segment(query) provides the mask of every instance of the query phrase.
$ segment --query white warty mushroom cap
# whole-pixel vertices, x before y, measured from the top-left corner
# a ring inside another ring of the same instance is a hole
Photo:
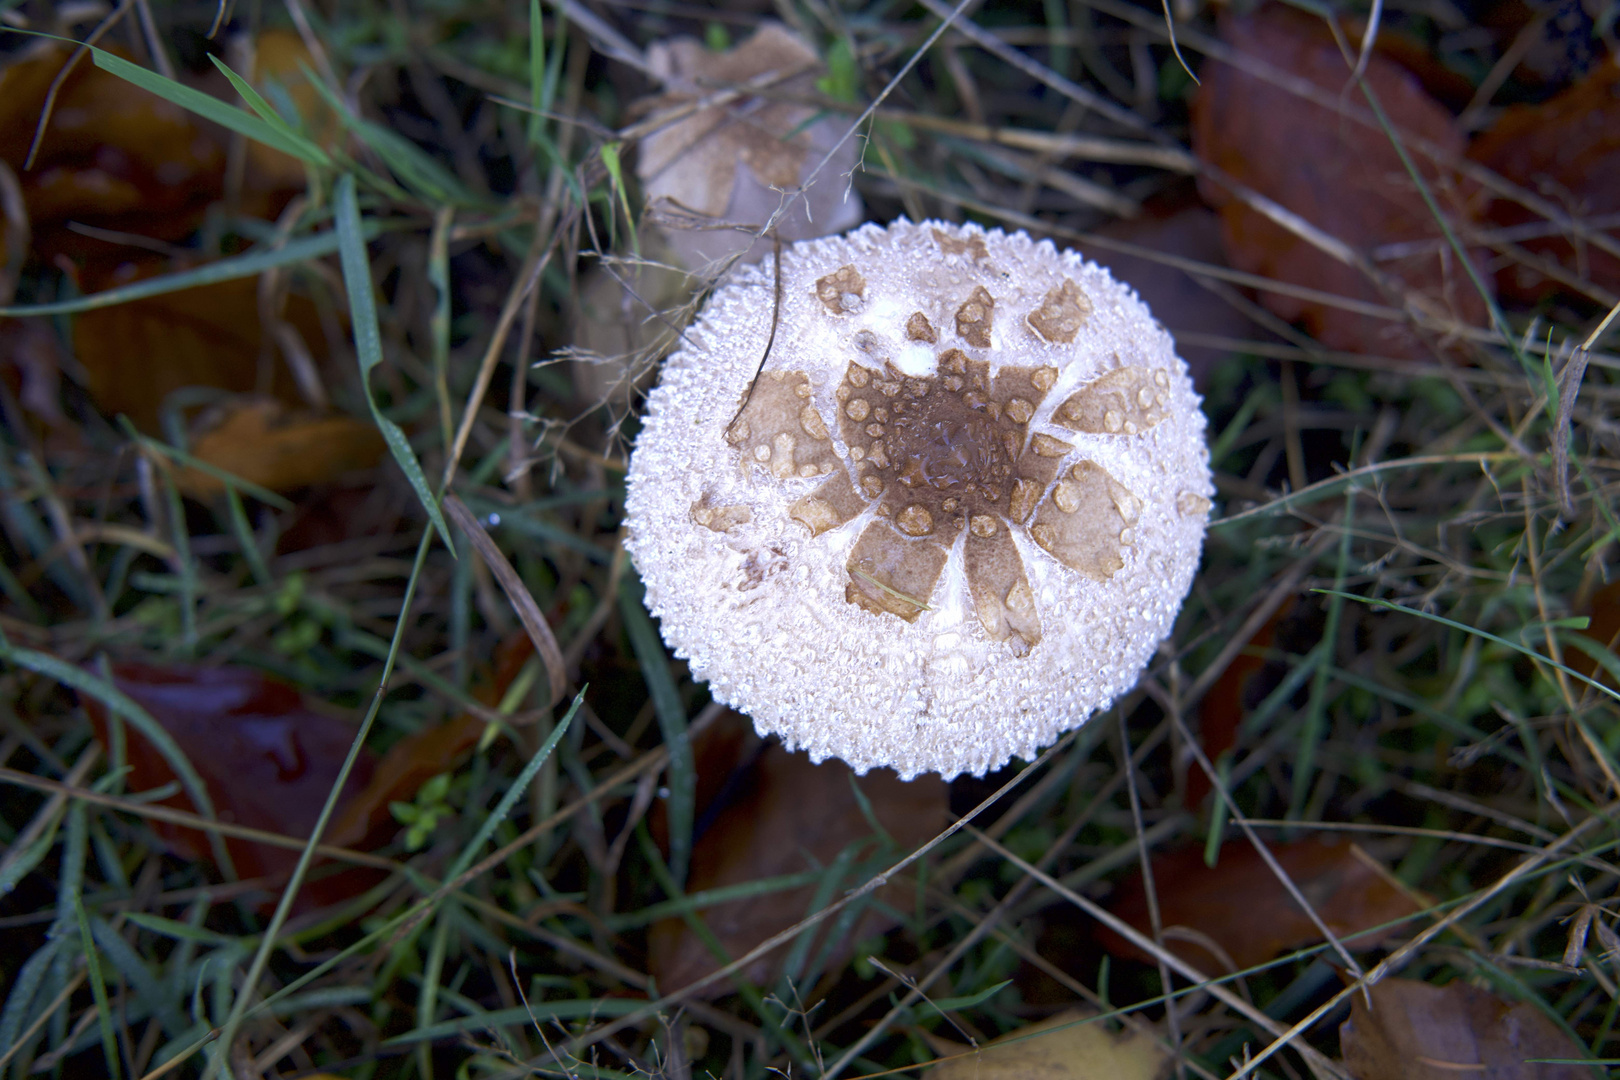
[[[908,779],[924,772],[982,774],[1015,756],[1026,759],[1129,689],[1175,619],[1197,566],[1213,493],[1199,400],[1168,335],[1131,290],[1096,265],[1024,234],[906,220],[782,248],[779,284],[772,260],[742,270],[714,294],[652,392],[628,476],[627,542],[666,640],[718,699],[752,716],[757,728],[818,760],[838,756],[859,771],[886,765]]]

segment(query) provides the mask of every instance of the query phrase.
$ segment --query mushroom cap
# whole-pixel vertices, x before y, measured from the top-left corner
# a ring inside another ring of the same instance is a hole
[[[1170,337],[1131,290],[1079,255],[1017,233],[905,220],[782,248],[780,283],[772,260],[739,270],[711,299],[653,390],[628,475],[627,543],[667,642],[711,692],[816,761],[837,756],[859,771],[887,765],[907,779],[924,772],[983,774],[1017,756],[1026,759],[1126,691],[1171,627],[1196,569],[1213,493],[1200,402]]]

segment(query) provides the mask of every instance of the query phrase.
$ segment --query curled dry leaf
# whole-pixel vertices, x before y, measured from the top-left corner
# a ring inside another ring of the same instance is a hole
[[[375,425],[342,415],[319,416],[294,414],[272,398],[250,397],[233,401],[199,420],[206,428],[191,439],[190,452],[196,458],[263,487],[283,492],[329,480],[345,472],[373,467],[387,448]],[[186,467],[175,478],[183,493],[205,500],[223,492],[224,486],[214,475]]]
[[[1339,1029],[1345,1065],[1355,1080],[1454,1080],[1463,1076],[1485,1080],[1591,1080],[1604,1074],[1599,1069],[1583,1065],[1555,1064],[1532,1059],[1580,1060],[1590,1055],[1531,1002],[1511,1002],[1457,980],[1441,988],[1415,980],[1387,978],[1371,986],[1371,1009],[1362,994],[1352,996],[1351,1016]]]
[[[221,820],[295,838],[307,838],[355,736],[355,724],[310,709],[296,688],[254,669],[230,666],[166,665],[126,662],[112,665],[113,684],[144,708],[177,743],[203,781]],[[229,837],[225,844],[240,877],[285,878],[297,862],[298,850]],[[131,771],[126,783],[133,792],[150,791],[176,780],[161,754],[140,734],[126,725],[127,758]],[[313,875],[300,896],[320,907],[356,894],[377,881],[374,870],[347,869],[331,876]],[[181,856],[207,858],[210,844],[197,830],[157,821],[152,827]],[[363,750],[345,786],[345,797],[352,798],[371,780],[376,758]],[[98,701],[83,699],[104,746],[109,743],[108,716]],[[196,809],[181,792],[158,802],[189,811]]]
[[[865,842],[863,858],[874,851],[874,832],[852,789],[857,784],[878,821],[903,853],[934,837],[947,823],[947,786],[934,775],[904,783],[888,770],[874,770],[859,778],[841,761],[813,765],[805,753],[790,753],[773,741],[761,747],[744,717],[734,712],[695,741],[694,752],[698,764],[700,832],[694,846],[687,892],[696,892],[829,866],[851,845]],[[699,914],[733,959],[807,917],[816,888],[811,885],[712,906]],[[722,966],[682,918],[655,923],[650,936],[650,970],[664,992],[680,989]],[[845,958],[856,941],[892,928],[893,923],[873,906],[847,934],[837,953]],[[895,880],[876,893],[877,901],[906,911],[914,901],[909,881]],[[754,983],[767,983],[784,959],[781,949],[740,972]],[[728,993],[732,984],[720,979],[703,990],[710,997]],[[863,882],[847,880],[839,884],[835,898]],[[810,954],[820,948],[829,924],[821,925]]]
[[[817,119],[814,107],[784,99],[812,95],[820,61],[815,51],[781,24],[766,22],[744,43],[718,54],[692,38],[676,38],[653,45],[648,52],[649,66],[664,82],[664,94],[641,105],[655,114],[713,96],[718,89],[759,79],[770,83],[757,94],[708,105],[651,132],[641,142],[638,169],[651,204],[668,221],[667,236],[679,259],[694,270],[749,248],[748,258],[756,260],[771,249],[770,241],[753,242],[744,229],[759,230],[821,163],[844,133],[844,123],[834,118]],[[806,191],[775,224],[783,242],[842,232],[863,220],[861,199],[851,191],[846,175],[856,166],[857,141],[845,140]]]
[[[1139,1030],[1117,1030],[1091,1012],[1075,1009],[1006,1034],[975,1051],[963,1046],[959,1055],[927,1072],[928,1080],[1161,1080],[1170,1073],[1171,1060],[1151,1036]],[[932,1040],[938,1053],[942,1040]]]
[[[68,221],[164,240],[179,240],[195,229],[207,204],[221,195],[226,155],[220,141],[179,107],[96,67],[87,57],[80,60],[63,83],[31,170],[23,168],[49,88],[72,52],[67,46],[47,42],[0,70],[0,158],[17,173],[32,222],[36,253],[106,256],[112,245],[66,230]]]
[[[1202,70],[1202,85],[1193,103],[1193,148],[1199,158],[1366,256],[1432,313],[1477,326],[1485,316],[1484,303],[1444,244],[1422,244],[1443,236],[1385,133],[1264,81],[1251,71],[1271,67],[1337,97],[1345,88],[1352,69],[1320,21],[1273,4],[1247,16],[1221,18],[1222,39],[1243,58],[1236,66],[1212,59]],[[1334,257],[1254,209],[1212,180],[1204,179],[1199,189],[1220,213],[1225,246],[1232,266],[1284,282],[1337,294],[1349,300],[1400,305],[1401,297],[1385,295],[1361,270]],[[1408,326],[1279,293],[1261,292],[1260,301],[1285,320],[1300,321],[1329,348],[1393,356],[1421,356],[1423,344]],[[1376,54],[1367,65],[1366,78],[1396,129],[1460,155],[1465,144],[1451,117],[1408,73]],[[1460,221],[1472,218],[1474,198],[1449,175],[1413,155],[1444,211]],[[1379,260],[1379,247],[1418,244],[1420,252]],[[1365,112],[1365,100],[1353,88],[1343,98],[1351,111]]]
[[[1620,212],[1620,59],[1611,58],[1574,86],[1541,105],[1510,107],[1469,149],[1468,156],[1543,197],[1577,218],[1593,218]],[[1522,247],[1559,268],[1570,278],[1587,281],[1610,293],[1620,295],[1620,258],[1582,241],[1556,234],[1522,239]],[[1559,288],[1557,281],[1522,261],[1507,265],[1497,279],[1503,291],[1530,301]],[[1542,218],[1518,203],[1499,199],[1492,202],[1486,212],[1493,225],[1512,228],[1540,223]],[[1611,226],[1605,231],[1610,238],[1620,241],[1620,227]]]
[[[250,278],[210,284],[85,312],[74,319],[73,348],[88,377],[89,389],[98,408],[108,415],[127,414],[141,429],[157,432],[164,399],[175,389],[198,385],[238,393],[265,392],[292,406],[301,402],[293,377],[266,336],[260,320],[257,281]],[[326,355],[326,338],[312,303],[296,295],[290,298],[284,317],[298,332],[318,362]],[[175,268],[164,265],[125,264],[106,279],[86,283],[88,291],[100,291]]]
[[[1322,941],[1320,932],[1246,839],[1223,844],[1216,867],[1205,866],[1202,847],[1189,847],[1153,857],[1152,869],[1166,949],[1211,975],[1256,966],[1283,952]],[[1327,927],[1351,949],[1371,949],[1400,928],[1373,929],[1419,912],[1419,906],[1375,868],[1370,857],[1350,844],[1313,839],[1270,846],[1270,851]],[[1109,907],[1114,914],[1150,938],[1152,930],[1143,878],[1136,874],[1122,885]],[[1152,962],[1150,958],[1121,937],[1105,929],[1100,931],[1103,946],[1117,955]]]

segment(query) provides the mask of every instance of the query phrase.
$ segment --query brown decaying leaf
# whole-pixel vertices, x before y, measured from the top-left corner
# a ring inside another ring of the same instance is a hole
[[[1612,58],[1574,86],[1541,105],[1511,107],[1468,149],[1468,156],[1522,186],[1539,193],[1577,217],[1594,217],[1620,211],[1620,64],[1620,59]],[[1612,293],[1620,293],[1620,259],[1582,243],[1578,246],[1563,237],[1525,239],[1521,246],[1560,265],[1574,277],[1587,280]],[[1497,277],[1503,291],[1532,302],[1559,287],[1536,270],[1526,265],[1508,265]],[[1531,211],[1509,200],[1494,200],[1486,211],[1492,224],[1510,228],[1540,220]],[[1609,228],[1607,234],[1620,241],[1620,228]]]
[[[221,194],[226,154],[221,141],[194,121],[187,112],[98,68],[83,57],[63,83],[32,170],[22,170],[50,86],[72,50],[50,42],[0,70],[0,159],[17,172],[34,229],[36,253],[48,258],[55,253],[106,255],[110,245],[66,230],[68,221],[169,241],[181,239],[195,229],[206,206]]]
[[[1153,857],[1152,870],[1163,928],[1183,927],[1214,942],[1238,970],[1258,965],[1285,951],[1321,941],[1319,932],[1247,840],[1232,840],[1222,846],[1215,868],[1204,865],[1202,846],[1188,847]],[[1417,904],[1353,851],[1353,845],[1319,838],[1270,846],[1270,851],[1331,931],[1352,949],[1371,949],[1400,928],[1376,932],[1370,929],[1419,912]],[[1110,905],[1111,912],[1151,938],[1152,931],[1143,880],[1139,874],[1124,882]],[[1201,969],[1212,972],[1227,971],[1227,961],[1195,941],[1167,932],[1164,948]],[[1125,939],[1105,929],[1100,931],[1103,946],[1117,955],[1152,962]]]
[[[343,415],[312,416],[290,413],[280,402],[264,397],[250,397],[234,401],[201,420],[207,428],[191,440],[190,451],[195,458],[267,488],[283,492],[329,480],[343,473],[375,466],[387,446],[373,424]],[[177,474],[176,481],[183,493],[205,500],[223,492],[225,485],[213,475],[188,467]]]
[[[1204,160],[1364,254],[1387,244],[1437,239],[1442,234],[1385,134],[1282,90],[1237,67],[1213,60],[1204,67],[1192,111],[1194,152]],[[1360,270],[1335,259],[1238,200],[1214,182],[1204,180],[1199,189],[1219,212],[1229,261],[1239,269],[1357,300],[1398,305],[1399,298],[1382,295]],[[1338,95],[1352,70],[1319,20],[1272,4],[1247,17],[1222,16],[1221,37],[1238,52]],[[1261,292],[1260,301],[1285,320],[1300,321],[1329,348],[1385,355],[1418,357],[1425,349],[1408,326],[1277,293]],[[1373,56],[1365,76],[1396,128],[1460,155],[1464,140],[1446,110],[1426,95],[1414,78],[1384,57]],[[1485,305],[1448,249],[1381,262],[1379,266],[1433,306],[1472,326],[1482,324]],[[1469,219],[1476,196],[1418,158],[1420,171],[1448,214]],[[1351,109],[1366,110],[1360,92],[1352,88],[1344,99]]]
[[[693,746],[699,770],[700,821],[707,811],[703,804],[728,787],[736,794],[695,841],[687,891],[695,892],[828,866],[850,845],[873,837],[873,830],[851,791],[852,779],[867,798],[878,821],[902,849],[912,849],[936,835],[947,822],[947,786],[933,775],[906,784],[884,769],[857,778],[844,763],[832,760],[817,765],[771,741],[755,756],[758,740],[748,730],[746,717],[733,713],[709,729]],[[699,914],[733,959],[808,916],[814,885],[712,906]],[[717,970],[721,965],[682,918],[657,922],[650,932],[650,970],[665,993],[679,989]],[[841,945],[842,957],[861,938],[886,931],[892,924],[878,911],[870,909]],[[769,981],[786,952],[779,950],[744,969],[740,974],[758,984]],[[879,901],[904,910],[915,901],[906,881],[893,881],[876,894]],[[720,979],[702,992],[711,997],[730,992],[731,983]],[[812,946],[812,956],[825,937],[825,924]],[[837,895],[858,883],[845,882]]]
[[[127,414],[141,429],[156,433],[162,404],[169,393],[184,386],[211,387],[235,393],[266,392],[290,406],[301,403],[293,378],[264,333],[259,316],[257,281],[249,278],[202,286],[85,312],[74,319],[73,346],[88,376],[89,389],[98,408],[108,415]],[[284,317],[298,331],[318,361],[326,355],[326,339],[312,303],[296,295],[290,299]],[[168,265],[127,263],[88,291],[97,291],[177,268]]]
[[[1461,1076],[1486,1080],[1590,1080],[1603,1074],[1588,1066],[1538,1063],[1527,1059],[1581,1059],[1590,1056],[1531,1002],[1514,1003],[1457,980],[1441,988],[1420,981],[1389,977],[1371,987],[1371,1009],[1361,993],[1352,997],[1351,1016],[1339,1029],[1345,1065],[1355,1080],[1456,1080]]]
[[[926,1074],[930,1080],[1161,1080],[1169,1074],[1171,1060],[1150,1035],[1140,1031],[1111,1029],[1109,1022],[1091,1019],[1095,1014],[1076,1008],[1004,1035],[974,1052],[966,1045],[954,1051],[963,1055],[941,1064]],[[943,1040],[932,1039],[936,1052],[944,1053]]]

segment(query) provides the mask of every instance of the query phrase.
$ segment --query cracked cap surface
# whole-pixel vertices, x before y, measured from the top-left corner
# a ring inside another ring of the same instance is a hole
[[[781,307],[770,357],[754,379],[771,334],[776,289],[772,261],[744,270],[716,292],[653,391],[628,476],[627,542],[666,640],[720,699],[817,761],[835,755],[858,769],[889,765],[908,778],[924,772],[983,774],[1016,756],[1026,759],[1129,688],[1174,621],[1197,565],[1212,495],[1200,403],[1170,338],[1131,291],[1094,264],[1022,234],[906,220],[782,248]]]

